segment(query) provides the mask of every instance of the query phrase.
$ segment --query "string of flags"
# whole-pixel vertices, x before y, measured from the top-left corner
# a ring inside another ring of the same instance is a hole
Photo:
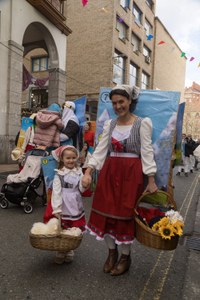
[[[151,40],[153,37],[154,36],[150,34],[147,36],[147,40]],[[158,45],[162,45],[166,43],[166,42],[162,40],[158,42]],[[181,55],[181,57],[185,57],[187,59],[186,53],[184,52],[182,52]],[[189,60],[191,63],[194,59],[195,61],[195,57],[192,56]],[[172,47],[172,51],[176,48]],[[200,67],[200,63],[199,62],[198,67]]]
[[[151,34],[150,33],[147,37],[147,41],[151,41],[152,40],[154,36]],[[162,40],[161,39],[158,43],[158,46],[165,44],[166,44],[166,42]],[[88,4],[88,0],[82,0],[82,5],[85,6]],[[117,16],[118,21],[121,23],[125,22],[124,21],[121,17]],[[187,53],[183,52],[181,53],[181,57],[183,57],[187,59],[186,54]],[[193,57],[190,57],[189,62],[193,62],[191,61],[195,60],[195,57],[191,56]],[[172,47],[171,50],[172,51],[176,48],[174,47]],[[103,6],[102,10],[106,11]],[[200,67],[200,63],[199,61],[198,67]]]

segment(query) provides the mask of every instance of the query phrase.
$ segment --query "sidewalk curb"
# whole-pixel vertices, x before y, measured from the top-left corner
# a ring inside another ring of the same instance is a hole
[[[189,249],[189,254],[188,261],[183,288],[183,300],[191,300],[199,299],[200,295],[200,287],[199,283],[200,273],[200,262],[199,258],[200,252],[197,250]],[[196,236],[199,241],[200,239],[200,197],[199,197],[196,214],[195,223],[194,225],[193,236]]]

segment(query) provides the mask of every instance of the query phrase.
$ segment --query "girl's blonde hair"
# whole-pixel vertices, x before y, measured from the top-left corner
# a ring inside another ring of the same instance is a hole
[[[63,158],[65,151],[70,151],[76,154],[78,160],[78,152],[76,148],[72,147],[67,147],[69,148],[64,149],[61,154],[60,156],[60,160],[58,165],[58,169],[62,169],[64,166]],[[76,162],[75,167],[77,167],[77,163]]]

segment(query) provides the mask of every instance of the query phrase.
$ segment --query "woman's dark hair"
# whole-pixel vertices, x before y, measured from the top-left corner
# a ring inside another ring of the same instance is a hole
[[[130,99],[130,95],[124,90],[120,89],[115,89],[111,91],[109,95],[110,99],[111,100],[112,100],[112,96],[115,95],[120,95],[126,97],[128,99]],[[131,103],[129,108],[130,112],[133,112],[135,110],[137,102],[137,98],[136,100],[132,100],[131,98]]]

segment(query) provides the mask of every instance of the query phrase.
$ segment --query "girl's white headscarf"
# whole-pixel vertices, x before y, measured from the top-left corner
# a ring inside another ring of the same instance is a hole
[[[79,157],[79,153],[77,149],[73,146],[71,145],[67,145],[65,146],[61,146],[56,149],[51,152],[53,153],[51,153],[53,157],[56,161],[60,162],[61,156],[64,150],[69,149],[69,150],[71,149],[75,150],[77,154],[77,158]]]
[[[66,101],[64,107],[62,114],[62,120],[64,124],[64,129],[67,125],[67,123],[71,120],[73,121],[79,125],[79,121],[77,117],[74,112],[75,110],[75,103],[70,101]],[[60,136],[60,141],[64,141],[69,139],[68,138],[65,134],[61,133]]]

